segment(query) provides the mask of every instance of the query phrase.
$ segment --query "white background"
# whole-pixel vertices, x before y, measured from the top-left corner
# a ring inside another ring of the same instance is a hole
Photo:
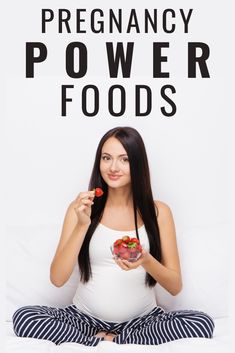
[[[159,26],[158,34],[92,34],[83,35],[71,34],[58,34],[56,19],[48,28],[48,34],[41,34],[40,8],[52,8],[57,15],[57,8],[69,8],[73,14],[77,6],[75,1],[57,1],[56,8],[50,1],[33,3],[29,1],[21,1],[12,8],[7,37],[6,119],[8,186],[7,190],[8,202],[6,218],[9,225],[60,223],[67,205],[81,190],[86,190],[98,141],[107,130],[115,126],[133,126],[141,133],[145,142],[151,168],[152,184],[155,198],[167,202],[174,213],[177,226],[182,227],[224,222],[228,221],[227,199],[228,195],[228,127],[229,105],[227,101],[229,90],[226,64],[227,60],[223,50],[226,43],[226,31],[228,23],[218,21],[223,18],[218,8],[198,4],[194,6],[193,2],[179,2],[179,6],[170,1],[158,2]],[[130,79],[109,79],[108,68],[105,47],[105,41],[135,41],[132,74]],[[85,78],[76,81],[66,77],[64,58],[66,44],[76,40],[82,40],[88,47],[88,71]],[[191,41],[202,41],[210,46],[210,59],[207,61],[211,78],[187,78],[187,43]],[[34,79],[25,79],[25,45],[26,41],[43,41],[48,47],[48,58],[46,62],[36,66]],[[162,67],[172,75],[169,79],[151,79],[152,41],[170,41],[170,48],[163,53],[168,54],[168,62]],[[110,116],[107,111],[107,92],[110,86],[117,83],[124,83],[127,93],[127,107],[126,114],[119,118]],[[101,103],[100,113],[95,117],[86,117],[82,115],[80,98],[82,87],[88,83],[97,85],[100,89]],[[147,84],[153,89],[153,113],[146,117],[134,117],[134,85],[139,83]],[[160,88],[167,83],[175,85],[176,93],[173,98],[177,106],[177,114],[173,117],[164,117],[160,111],[160,107],[164,102],[160,96]],[[73,103],[68,103],[68,117],[62,118],[60,112],[60,86],[67,83],[74,84]],[[176,10],[176,31],[172,34],[164,34],[161,25],[161,11],[168,7]],[[183,23],[179,13],[179,8],[194,9],[189,25],[189,34],[183,34]],[[125,21],[131,8],[136,8],[141,23],[144,6],[129,2],[123,11]],[[89,9],[95,8],[91,2],[80,2],[79,7],[88,9],[84,28],[89,29]],[[106,2],[100,2],[98,7],[107,12],[108,7]],[[12,204],[17,205],[17,211],[12,218]],[[154,2],[148,1],[148,9],[154,8]]]
[[[4,188],[7,198],[4,206],[5,218],[7,226],[18,225],[40,225],[61,224],[68,204],[76,197],[79,192],[87,189],[97,145],[100,139],[107,130],[116,126],[132,126],[140,132],[145,142],[149,160],[154,198],[165,202],[170,206],[174,216],[178,237],[183,230],[196,226],[227,224],[231,222],[232,211],[230,207],[230,198],[232,177],[229,172],[232,161],[229,151],[231,147],[233,106],[230,81],[231,75],[231,32],[231,2],[224,1],[222,6],[217,2],[207,1],[145,1],[144,4],[131,1],[108,2],[100,1],[98,5],[93,1],[34,1],[8,1],[6,6],[2,33],[5,38],[5,59],[3,69],[5,74],[4,105],[6,139],[5,143],[7,176]],[[100,34],[58,34],[56,21],[48,27],[48,34],[41,34],[41,8],[67,8],[72,11],[78,7],[89,9],[99,7],[106,12],[109,7],[113,9],[124,8],[123,13],[127,20],[130,8],[136,8],[140,21],[144,8],[159,8],[159,34],[153,34]],[[135,41],[132,74],[131,79],[109,79],[105,47],[105,41]],[[88,72],[85,78],[78,80],[73,80],[66,77],[64,58],[65,46],[71,41],[81,41],[87,44],[88,52]],[[210,56],[208,66],[211,78],[187,78],[187,42],[206,42],[210,48]],[[35,68],[35,79],[25,79],[25,43],[31,41],[43,41],[48,47],[48,60]],[[163,64],[164,69],[172,74],[169,79],[151,79],[152,41],[169,41],[168,62]],[[109,116],[107,109],[107,91],[112,84],[124,84],[128,93],[126,114],[120,118]],[[81,89],[85,84],[96,84],[99,88],[101,96],[100,113],[92,118],[82,116],[80,99]],[[134,117],[134,84],[145,84],[151,86],[153,93],[153,113],[146,117]],[[177,106],[176,116],[168,118],[161,115],[160,107],[163,103],[159,91],[163,84],[173,84],[177,90],[174,99]],[[67,83],[76,85],[73,94],[73,102],[68,106],[69,116],[62,119],[60,112],[60,86]],[[172,34],[164,34],[161,27],[161,14],[165,8],[173,8],[176,12],[176,31]],[[188,34],[183,34],[183,23],[179,13],[179,8],[187,9],[193,8]]]

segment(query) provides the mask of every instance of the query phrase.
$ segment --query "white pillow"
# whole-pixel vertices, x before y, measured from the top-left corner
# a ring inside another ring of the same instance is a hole
[[[7,320],[11,320],[13,312],[18,308],[25,305],[44,305],[56,307],[63,307],[71,303],[77,284],[78,272],[77,265],[68,282],[62,287],[58,288],[51,284],[50,279],[50,265],[54,255],[60,235],[61,230],[61,226],[43,226],[27,227],[20,226],[18,227],[8,227],[7,232],[7,247],[6,286],[6,290],[7,308],[6,312]]]
[[[172,296],[158,284],[156,287],[156,293],[158,304],[163,306],[167,310],[193,309],[204,311],[216,318],[223,317],[228,315],[229,289],[229,242],[231,231],[227,224],[214,224],[216,225],[196,226],[192,228],[177,232],[178,249],[180,254],[182,275],[183,279],[183,290],[176,296]]]

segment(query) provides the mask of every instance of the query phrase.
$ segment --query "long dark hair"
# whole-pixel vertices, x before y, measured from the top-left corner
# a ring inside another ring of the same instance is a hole
[[[102,147],[108,138],[114,137],[120,141],[127,153],[130,167],[131,183],[133,199],[134,216],[137,239],[139,238],[137,222],[137,212],[139,213],[145,226],[149,241],[150,249],[150,254],[161,262],[161,252],[159,231],[155,207],[157,208],[154,202],[151,188],[149,167],[144,143],[138,131],[131,127],[117,127],[108,131],[101,139],[97,148],[94,164],[89,184],[89,190],[100,186],[104,192],[103,197],[95,198],[91,213],[91,223],[89,227],[78,257],[78,261],[81,279],[84,283],[88,282],[92,273],[89,255],[89,244],[92,236],[96,228],[102,217],[107,198],[108,188],[107,184],[103,179],[100,172],[100,163]],[[146,278],[145,283],[150,287],[155,286],[156,280],[150,274],[146,273]]]

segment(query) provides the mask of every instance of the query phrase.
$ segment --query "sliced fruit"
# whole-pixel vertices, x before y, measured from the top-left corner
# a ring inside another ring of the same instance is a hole
[[[138,244],[135,242],[129,242],[128,244],[128,248],[136,248]]]
[[[130,241],[130,237],[128,236],[124,236],[123,235],[122,240],[127,243]]]
[[[119,247],[120,254],[122,251],[122,253],[127,251],[127,247],[128,247],[126,243],[122,243]]]
[[[139,244],[139,240],[136,238],[132,238],[131,237],[130,242],[134,242]]]
[[[136,250],[141,252],[142,251],[142,247],[139,243],[136,248]]]
[[[113,255],[117,258],[124,259],[133,262],[137,260],[141,255],[142,250],[142,246],[137,238],[131,238],[127,235],[120,238],[122,239],[117,239],[113,244],[113,250],[112,248]]]
[[[123,240],[122,242],[122,239],[117,239],[114,243],[114,247],[116,247],[122,244]]]
[[[119,255],[119,248],[118,247],[114,247],[113,252],[115,255]]]
[[[128,251],[125,252],[121,254],[121,258],[127,260],[130,258],[130,255]]]

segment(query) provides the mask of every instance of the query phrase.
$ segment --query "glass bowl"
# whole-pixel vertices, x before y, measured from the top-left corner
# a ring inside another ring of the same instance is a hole
[[[123,237],[122,239],[118,239],[118,240],[113,243],[110,248],[114,259],[116,260],[118,259],[127,260],[130,262],[134,262],[138,260],[141,256],[143,247],[139,242],[139,240],[135,238]],[[126,241],[122,240],[126,238]]]

